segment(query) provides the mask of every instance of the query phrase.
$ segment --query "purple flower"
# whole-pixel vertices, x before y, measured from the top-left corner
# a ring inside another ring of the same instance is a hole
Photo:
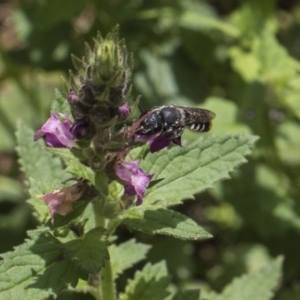
[[[118,160],[115,166],[117,176],[125,183],[124,190],[125,188],[125,194],[129,196],[133,196],[137,195],[137,200],[136,204],[138,205],[142,204],[145,191],[149,184],[154,174],[148,174],[144,173],[144,171],[139,168],[140,161],[138,160],[130,162],[126,161],[122,161]]]
[[[177,145],[182,146],[181,143],[181,137],[173,138],[175,137],[170,138],[164,137],[158,137],[151,140],[150,141],[150,152],[153,153],[158,151],[166,147],[172,142],[176,144]]]
[[[42,127],[41,129],[36,131],[34,137],[34,142],[43,136],[47,137],[46,138],[46,144],[51,147],[58,148],[64,147],[71,148],[75,141],[70,131],[71,127],[72,127],[72,123],[68,117],[62,114],[59,115],[64,119],[60,121],[56,114],[53,113],[47,121]]]
[[[54,214],[56,213],[60,215],[64,216],[69,213],[73,210],[72,202],[73,202],[79,199],[83,193],[85,189],[85,185],[82,184],[82,182],[77,182],[77,183],[71,186],[62,188],[61,190],[55,190],[47,194],[39,196],[39,198],[43,200],[48,207],[49,211],[50,211],[51,217],[52,222],[53,222]]]
[[[76,140],[80,140],[85,139],[87,140],[92,138],[95,134],[95,130],[91,123],[92,122],[89,122],[87,118],[84,118],[76,120],[75,121],[73,125],[70,130],[70,131],[72,135]]]
[[[162,135],[158,134],[148,136],[146,135],[135,134],[135,141],[144,142],[145,142],[149,141],[150,147],[150,152],[153,153],[158,151],[166,147],[172,142],[178,146],[182,146],[181,143],[181,136],[177,137],[176,137],[172,134],[166,134]]]
[[[130,107],[126,104],[128,103],[125,103],[123,104],[118,107],[118,111],[119,113],[122,118],[126,118],[128,116],[130,112]]]

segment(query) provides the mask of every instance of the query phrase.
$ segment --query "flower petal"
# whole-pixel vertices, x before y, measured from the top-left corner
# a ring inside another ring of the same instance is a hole
[[[65,187],[60,190],[55,190],[47,194],[40,196],[39,198],[43,200],[48,207],[49,210],[51,215],[52,223],[54,218],[54,214],[57,213],[64,216],[65,215],[73,210],[72,202],[73,202],[79,199],[82,195],[85,189],[85,185],[80,181],[77,182],[77,183],[71,186]]]
[[[51,216],[52,221],[55,213],[56,213],[63,202],[65,200],[66,196],[64,192],[60,190],[55,190],[47,194],[40,196],[40,197],[45,203],[47,205],[51,215]]]
[[[140,160],[130,162],[126,161],[118,161],[115,166],[116,170],[116,175],[125,183],[124,188],[124,193],[129,196],[133,196],[137,195],[137,200],[136,204],[138,205],[142,204],[143,197],[146,190],[153,176],[154,175],[147,174],[141,169],[139,168]]]
[[[95,130],[90,123],[86,118],[84,118],[76,120],[70,130],[71,133],[74,138],[78,140],[86,139],[90,139],[94,136],[95,132]]]
[[[151,141],[150,142],[150,152],[153,153],[158,151],[168,146],[171,142],[171,140],[166,138],[156,138]]]
[[[153,176],[153,174],[151,175],[149,175],[145,173],[140,169],[139,170],[139,174],[133,175],[131,179],[131,183],[138,197],[137,196],[137,200],[136,204],[139,205],[143,204],[142,203],[143,197],[146,190]]]
[[[51,147],[66,147],[71,148],[75,141],[70,131],[71,127],[72,127],[72,123],[66,116],[61,114],[63,121],[59,120],[56,114],[52,114],[45,124],[44,124],[40,130],[36,131],[34,138],[35,141],[43,136],[46,136],[46,144]]]
[[[116,172],[117,176],[122,180],[126,182],[128,182],[131,180],[131,176],[134,174],[138,173],[139,168],[140,160],[130,162],[124,161],[117,167]]]
[[[58,214],[64,216],[71,212],[72,210],[73,212],[73,207],[71,202],[63,202],[58,208],[56,212]]]
[[[156,133],[152,135],[147,135],[135,134],[134,139],[137,142],[148,142],[149,140],[150,148],[150,152],[153,153],[158,151],[161,150],[166,147],[172,142],[177,145],[182,146],[181,143],[181,136],[177,136],[172,133],[163,134],[163,135],[160,133]]]

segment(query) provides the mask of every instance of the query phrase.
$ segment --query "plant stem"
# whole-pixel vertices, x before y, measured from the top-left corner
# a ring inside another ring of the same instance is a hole
[[[109,193],[107,177],[103,170],[96,172],[95,177],[95,184],[98,189],[100,193],[100,198],[94,201],[93,204],[95,219],[95,225],[96,227],[100,226],[107,229],[107,239],[114,232],[115,228],[119,225],[119,219],[114,219],[109,222],[109,224],[106,224],[106,219],[101,213],[106,203],[108,194]],[[96,295],[97,299],[108,300],[116,300],[116,294],[111,265],[111,262],[107,260],[104,267],[100,271],[100,280],[101,278],[100,284],[98,287],[98,295]]]
[[[109,300],[116,300],[116,295],[113,277],[111,265],[111,261],[105,261],[105,265],[100,271],[100,280],[101,278],[100,284],[98,287],[97,293],[92,293],[96,299]],[[105,218],[98,212],[101,212],[103,208],[103,200],[100,198],[93,202],[94,213],[95,219],[95,225],[96,227],[100,226],[104,228],[106,227],[106,222]],[[111,220],[107,226],[107,238],[112,234],[120,222],[116,220]]]
[[[105,300],[114,300],[116,299],[115,288],[112,273],[111,263],[110,261],[106,261],[105,264],[105,266],[101,269],[100,274],[101,279],[100,288],[102,288],[102,299]]]
[[[105,228],[105,218],[100,213],[103,209],[104,203],[103,205],[103,201],[100,197],[99,199],[95,199],[92,203],[93,207],[95,222],[95,227],[101,227]]]
[[[118,218],[114,218],[116,219],[111,219],[107,226],[107,235],[108,237],[112,235],[113,234],[115,230],[121,222],[122,221]]]

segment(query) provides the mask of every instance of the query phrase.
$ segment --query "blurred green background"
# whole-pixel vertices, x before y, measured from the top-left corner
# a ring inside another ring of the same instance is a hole
[[[210,288],[219,291],[236,276],[261,267],[272,258],[282,254],[285,258],[282,282],[278,283],[276,300],[300,300],[300,101],[300,3],[296,0],[247,0],[207,0],[199,1],[184,0],[135,0],[83,1],[66,0],[10,1],[0,0],[0,253],[8,251],[23,241],[27,230],[37,225],[25,200],[27,196],[24,190],[24,176],[19,170],[15,148],[15,123],[21,119],[37,130],[49,116],[49,108],[56,88],[62,88],[61,76],[67,77],[68,70],[72,68],[70,54],[83,55],[83,42],[91,42],[98,30],[105,36],[116,24],[120,24],[120,36],[126,39],[128,50],[134,54],[133,96],[142,95],[141,108],[148,109],[155,105],[171,104],[208,108],[217,114],[210,134],[219,135],[244,132],[259,135],[260,139],[249,162],[232,175],[232,179],[224,181],[208,191],[197,196],[197,201],[188,201],[176,209],[190,216],[214,235],[214,239],[204,242],[185,242],[165,237],[154,237],[140,234],[136,235],[139,240],[153,245],[149,258],[153,262],[166,259],[175,284],[186,287]],[[127,240],[132,235],[124,227],[118,231],[119,240]],[[118,285],[122,290],[128,276],[133,275],[131,270],[118,280]],[[186,131],[184,137],[185,143],[196,138],[200,135]],[[63,299],[76,299],[72,293],[62,295]],[[91,299],[91,297],[79,295],[78,299]]]

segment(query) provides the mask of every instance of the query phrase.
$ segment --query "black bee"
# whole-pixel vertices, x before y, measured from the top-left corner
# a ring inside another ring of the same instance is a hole
[[[136,134],[147,136],[157,135],[162,136],[169,135],[175,137],[180,137],[186,127],[194,131],[202,132],[209,131],[212,125],[212,120],[216,115],[212,112],[205,109],[185,107],[172,105],[167,106],[161,106],[155,107],[143,113],[142,114],[139,119],[138,126],[135,130]]]

